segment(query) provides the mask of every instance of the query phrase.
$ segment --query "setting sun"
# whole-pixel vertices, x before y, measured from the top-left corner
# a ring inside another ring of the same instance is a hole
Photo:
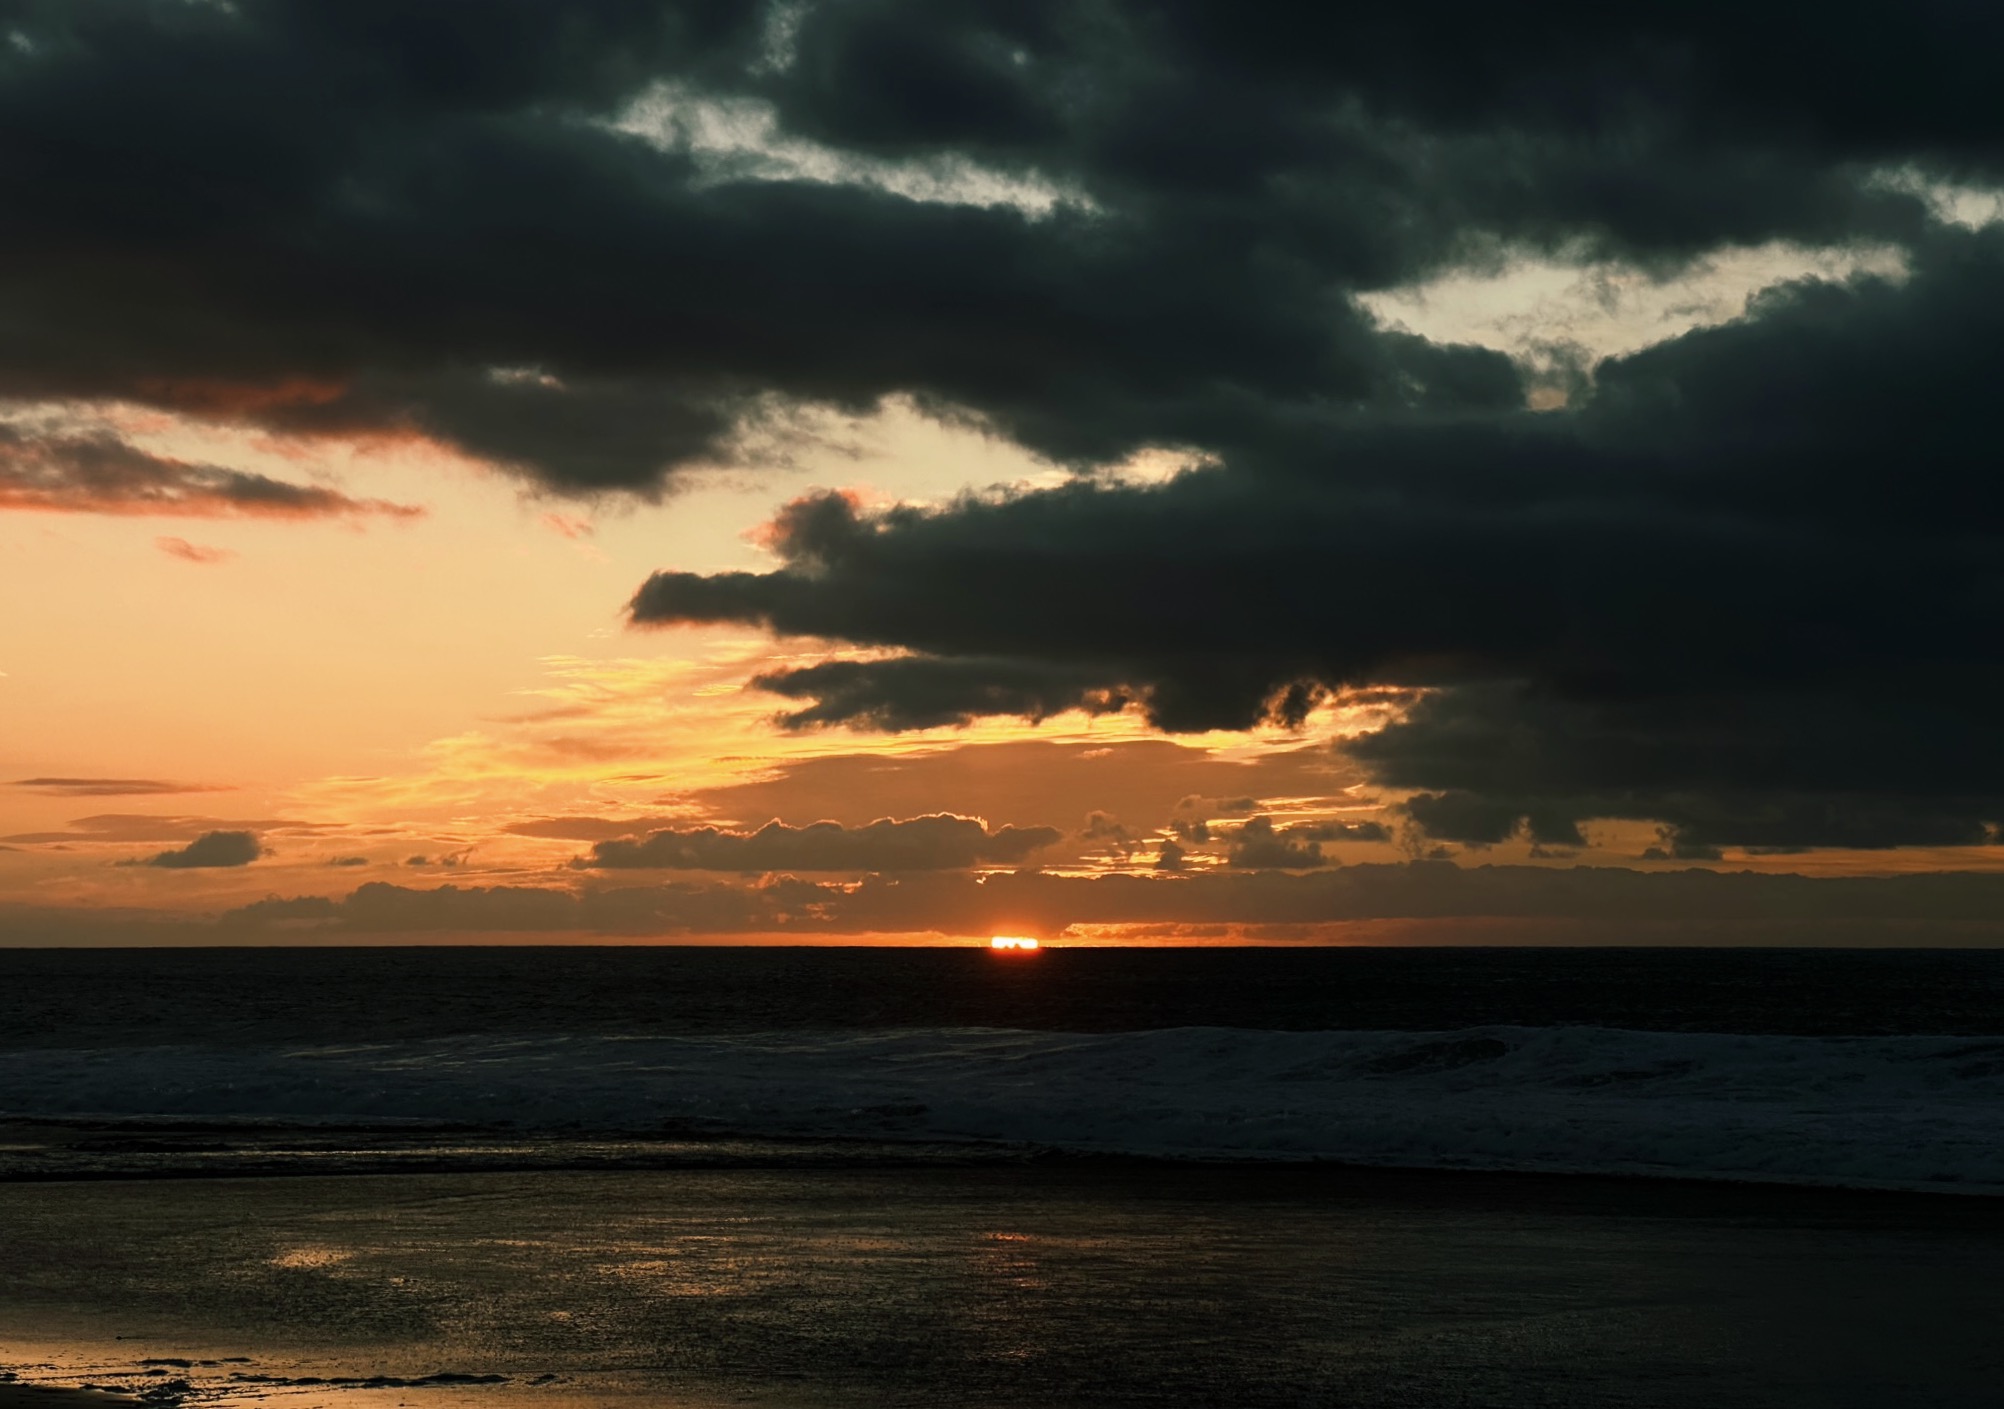
[[[1040,942],[1035,938],[1011,936],[996,936],[991,938],[990,944],[992,949],[998,951],[1037,951],[1040,947]]]

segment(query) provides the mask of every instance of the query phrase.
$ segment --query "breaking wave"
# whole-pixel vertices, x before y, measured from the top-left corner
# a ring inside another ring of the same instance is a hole
[[[1287,1032],[1200,1027],[1094,1035],[971,1029],[673,1037],[559,1036],[376,1042],[337,1046],[42,1049],[0,1052],[0,1113],[15,1118],[199,1119],[273,1123],[468,1123],[523,1131],[662,1132],[1005,1143],[1053,1150],[1191,1159],[1346,1162],[1390,1166],[1567,1172],[2004,1192],[2004,1039],[1921,1037],[1820,1038],[1492,1026],[1449,1032]]]

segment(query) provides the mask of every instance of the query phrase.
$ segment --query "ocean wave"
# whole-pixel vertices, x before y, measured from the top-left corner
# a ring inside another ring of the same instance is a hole
[[[0,1052],[0,1113],[15,1118],[224,1120],[285,1123],[462,1122],[524,1131],[657,1132],[665,1128],[732,1134],[1004,1143],[1057,1150],[1189,1159],[1331,1161],[1390,1166],[1571,1172],[2004,1193],[2004,1039],[1923,1037],[1817,1038],[1492,1026],[1449,1032],[1283,1032],[1206,1028],[1086,1035],[982,1029],[700,1036],[461,1038],[300,1047],[34,1049]]]

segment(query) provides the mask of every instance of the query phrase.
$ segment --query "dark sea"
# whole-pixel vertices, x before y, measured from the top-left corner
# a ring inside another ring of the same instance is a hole
[[[1190,1027],[1436,1031],[1495,1025],[1822,1036],[2004,1034],[2004,950],[1452,948],[1049,948],[1021,961],[976,948],[712,947],[303,948],[77,950],[0,948],[0,1046],[357,1041],[526,1034],[683,1036],[773,1030],[1000,1028],[1096,1033]]]
[[[2004,953],[1985,951],[1310,949],[734,949],[682,948],[0,950],[0,1407],[32,1385],[102,1388],[151,1405],[771,1405],[1721,1406],[1995,1406],[2004,1366]]]

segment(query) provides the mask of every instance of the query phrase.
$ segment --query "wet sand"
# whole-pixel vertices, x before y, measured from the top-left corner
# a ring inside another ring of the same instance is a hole
[[[772,1168],[17,1183],[0,1188],[0,1367],[41,1383],[146,1391],[152,1404],[274,1404],[298,1409],[600,1405],[943,1406],[1056,1409],[1071,1405],[1632,1406],[1636,1409],[1991,1409],[2004,1379],[2003,1205],[1999,1201],[1518,1177],[1056,1162],[1037,1165],[882,1169]],[[9,1387],[3,1409],[65,1402]]]
[[[96,1391],[29,1384],[0,1382],[0,1409],[93,1409],[112,1409],[116,1406],[138,1406],[143,1402],[135,1398]]]

